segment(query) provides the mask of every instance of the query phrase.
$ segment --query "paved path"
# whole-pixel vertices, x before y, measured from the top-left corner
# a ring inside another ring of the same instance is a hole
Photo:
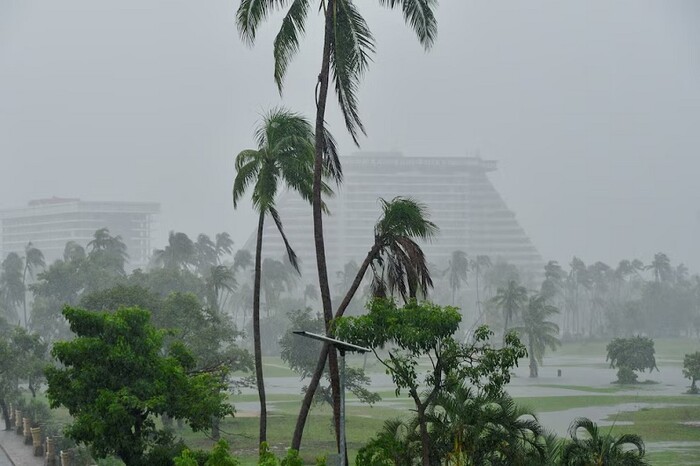
[[[0,466],[44,466],[43,458],[33,456],[33,447],[30,445],[24,445],[22,436],[16,435],[14,431],[10,431],[0,430]]]

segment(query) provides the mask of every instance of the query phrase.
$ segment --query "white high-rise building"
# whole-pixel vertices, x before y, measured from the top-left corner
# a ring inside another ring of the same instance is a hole
[[[432,242],[423,246],[429,262],[441,266],[447,263],[453,251],[462,250],[470,256],[488,255],[494,263],[503,260],[515,265],[525,272],[537,274],[542,272],[543,260],[489,179],[487,174],[496,170],[496,162],[474,157],[405,157],[398,153],[362,153],[342,158],[344,181],[334,197],[326,200],[331,214],[324,217],[324,233],[329,274],[342,270],[344,264],[352,260],[360,264],[373,242],[373,227],[380,215],[379,197],[389,200],[397,196],[409,196],[428,206],[430,218],[441,231]],[[313,280],[316,274],[311,207],[295,193],[286,192],[277,202],[286,235],[302,262],[302,273],[305,280]],[[263,255],[279,259],[284,256],[284,246],[273,222],[269,218],[265,225]],[[246,247],[254,250],[254,232]]]
[[[160,210],[160,205],[156,203],[128,202],[98,202],[53,197],[54,198],[31,201],[26,207],[8,209],[0,211],[0,249],[3,257],[12,252],[22,253],[26,244],[30,242],[43,252],[47,264],[62,257],[66,243],[72,241],[85,247],[98,229],[107,228],[112,236],[119,235],[128,248],[129,260],[128,265],[130,269],[146,266],[151,253],[151,242],[154,217]]]

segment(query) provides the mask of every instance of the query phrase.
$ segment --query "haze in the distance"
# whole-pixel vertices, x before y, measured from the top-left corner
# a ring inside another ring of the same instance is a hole
[[[700,162],[700,3],[693,1],[546,1],[504,2],[443,0],[438,8],[439,38],[432,52],[424,54],[399,15],[376,7],[377,2],[360,2],[378,42],[377,55],[361,89],[360,102],[368,137],[361,140],[363,150],[399,150],[408,155],[456,155],[468,153],[499,161],[499,171],[491,177],[544,258],[567,262],[574,253],[588,262],[638,257],[648,263],[654,252],[665,251],[673,261],[685,261],[694,272],[700,270]],[[280,103],[313,117],[313,88],[320,58],[319,21],[311,23],[301,51],[289,72],[283,100],[278,95],[272,77],[272,40],[280,21],[268,21],[254,49],[244,46],[233,23],[237,1],[133,0],[64,0],[60,1],[0,0],[0,208],[24,205],[29,199],[56,196],[101,200],[140,200],[161,202],[163,208],[156,245],[164,244],[168,229],[190,233],[230,231],[240,247],[255,226],[249,209],[233,212],[230,195],[235,154],[253,145],[252,132],[262,113]],[[329,121],[344,154],[357,151],[345,132],[336,107],[329,106]]]

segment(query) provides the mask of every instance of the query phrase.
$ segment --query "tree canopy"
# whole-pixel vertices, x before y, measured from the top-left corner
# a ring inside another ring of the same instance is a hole
[[[158,431],[154,417],[161,415],[184,420],[196,431],[211,428],[212,418],[220,418],[234,411],[226,402],[225,387],[217,373],[194,372],[195,358],[182,344],[171,345],[167,354],[163,354],[164,331],[157,330],[150,322],[149,312],[136,308],[122,308],[112,313],[89,311],[67,307],[62,311],[76,337],[72,340],[55,343],[51,353],[62,366],[48,368],[46,372],[48,384],[47,395],[52,408],[65,406],[74,420],[66,429],[67,436],[79,443],[87,445],[96,459],[115,454],[129,466],[149,464],[144,455],[152,444],[154,436]]]

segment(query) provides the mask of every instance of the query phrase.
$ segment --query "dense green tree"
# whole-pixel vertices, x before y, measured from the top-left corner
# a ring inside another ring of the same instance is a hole
[[[505,288],[499,288],[496,294],[492,299],[493,303],[502,311],[504,318],[504,327],[503,334],[505,339],[510,323],[525,306],[528,298],[526,288],[515,281],[511,280]]]
[[[691,385],[688,393],[697,394],[699,391],[696,385],[697,380],[700,380],[700,352],[693,353],[684,355],[683,372],[683,376],[691,380]]]
[[[547,347],[554,351],[561,343],[558,338],[559,328],[557,324],[547,319],[555,315],[559,314],[559,310],[555,306],[548,304],[544,295],[540,294],[536,294],[529,297],[527,304],[523,309],[521,314],[522,322],[522,326],[515,329],[517,332],[527,336],[527,346],[530,362],[529,366],[530,372],[530,377],[534,378],[538,377],[538,363],[542,364],[544,354]]]
[[[144,456],[157,432],[154,416],[163,415],[186,420],[194,431],[211,428],[211,419],[232,413],[232,408],[225,403],[224,387],[219,377],[210,373],[193,373],[194,357],[181,345],[172,345],[168,355],[162,355],[164,333],[155,329],[149,322],[149,312],[135,308],[123,308],[109,314],[82,310],[66,307],[63,312],[76,336],[74,340],[55,343],[51,353],[62,366],[49,368],[46,372],[48,383],[47,395],[52,408],[65,406],[74,420],[66,429],[66,435],[77,442],[89,446],[92,454],[96,459],[115,454],[128,466],[149,464]]]
[[[265,394],[262,366],[262,353],[260,337],[260,307],[262,260],[262,243],[265,217],[271,216],[284,242],[290,263],[298,269],[297,258],[283,231],[282,222],[276,207],[276,197],[279,190],[286,186],[300,194],[303,199],[311,201],[313,178],[313,131],[310,124],[301,116],[283,109],[276,109],[267,114],[255,133],[259,148],[244,150],[236,158],[236,176],[233,188],[233,205],[237,207],[247,189],[252,185],[252,204],[258,215],[253,294],[253,329],[256,378],[261,407],[259,443],[266,441],[266,424],[267,420]],[[325,184],[326,192],[330,192],[330,188]]]
[[[37,392],[44,378],[44,369],[48,361],[48,345],[39,334],[31,333],[26,329],[19,327],[15,327],[11,336],[11,343],[13,347],[18,366],[17,375],[18,379],[25,381],[32,397],[36,397]]]
[[[608,434],[601,433],[597,425],[588,418],[576,418],[568,429],[572,441],[564,446],[562,454],[562,465],[567,466],[621,465],[630,466],[644,466],[650,464],[644,459],[645,453],[645,447],[642,438],[633,434],[624,434],[618,437]],[[579,435],[580,429],[586,433],[585,438]]]
[[[641,371],[657,369],[655,357],[654,341],[650,338],[639,336],[629,338],[617,338],[612,340],[606,347],[607,352],[606,361],[610,361],[610,368],[618,368],[618,383],[628,384],[637,382],[637,376],[633,371]]]
[[[15,338],[18,333],[0,317],[0,409],[5,422],[5,431],[11,428],[10,420],[9,403],[16,399],[19,394],[18,382],[22,371],[22,360],[18,346],[15,343]]]
[[[422,465],[427,466],[431,464],[431,444],[428,426],[428,409],[440,394],[448,390],[452,390],[459,381],[466,380],[476,387],[483,390],[486,396],[499,396],[510,379],[510,371],[526,353],[525,349],[514,335],[508,335],[503,348],[495,350],[488,343],[491,334],[485,326],[476,332],[474,344],[464,345],[456,341],[454,337],[462,317],[454,307],[443,308],[429,303],[417,303],[414,299],[399,309],[393,300],[375,299],[368,305],[368,314],[358,317],[348,317],[337,320],[337,337],[373,349],[376,358],[385,367],[395,383],[397,396],[404,389],[415,404],[420,432]],[[420,370],[418,365],[426,357],[430,364],[427,371]],[[380,355],[375,349],[387,347],[389,351]]]

